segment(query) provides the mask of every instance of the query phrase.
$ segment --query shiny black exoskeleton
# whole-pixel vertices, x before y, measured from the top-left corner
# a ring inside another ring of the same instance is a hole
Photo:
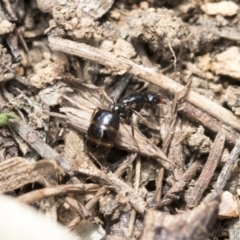
[[[88,129],[86,137],[87,139],[87,146],[90,151],[95,155],[97,155],[100,157],[106,155],[109,150],[113,147],[119,128],[120,124],[120,120],[119,116],[115,111],[103,109],[98,109],[100,110],[95,111],[92,116],[90,125]]]
[[[117,104],[116,103],[109,106],[109,109],[99,109],[95,110],[92,116],[90,125],[87,132],[86,139],[87,147],[97,158],[101,158],[107,154],[109,150],[113,147],[120,125],[120,121],[129,122],[132,115],[134,111],[140,112],[144,105],[147,104],[153,106],[155,106],[160,103],[165,103],[165,99],[159,94],[152,92],[147,92],[143,93],[133,93],[124,98]]]
[[[111,110],[118,113],[121,120],[122,121],[129,121],[134,111],[139,112],[140,112],[144,105],[147,104],[153,106],[155,106],[160,103],[165,103],[165,102],[162,96],[153,92],[146,92],[144,93],[133,93],[122,99],[122,101],[118,104],[116,104],[110,105],[110,110]]]

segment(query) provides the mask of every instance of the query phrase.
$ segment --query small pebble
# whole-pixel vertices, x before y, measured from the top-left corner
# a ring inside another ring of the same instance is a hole
[[[110,14],[111,18],[113,18],[115,20],[119,20],[121,16],[120,12],[118,11],[111,11]]]
[[[65,5],[67,2],[67,0],[58,0],[58,3],[61,5]]]
[[[203,11],[208,15],[220,15],[228,17],[229,16],[233,16],[237,14],[239,9],[239,6],[235,3],[231,1],[220,1],[222,2],[210,3],[206,3],[201,6],[202,11]]]
[[[240,50],[238,47],[234,46],[233,46],[231,47],[230,47],[223,52],[216,55],[214,60],[212,62],[212,71],[219,75],[224,75],[229,76],[238,80],[240,80]]]
[[[239,216],[239,211],[237,203],[237,199],[236,198],[233,194],[228,191],[224,191],[221,196],[221,201],[219,207],[218,218],[225,219],[234,218]]]
[[[140,1],[139,7],[143,10],[145,10],[149,8],[149,3],[146,1],[142,1],[141,3]]]
[[[14,28],[15,28],[15,24],[10,23],[8,20],[4,20],[0,22],[0,35],[9,34],[7,33],[13,32]]]
[[[128,42],[120,38],[116,41],[114,48],[114,52],[116,55],[124,57],[130,59],[135,57],[136,55],[135,49],[133,48],[132,44],[131,44]]]

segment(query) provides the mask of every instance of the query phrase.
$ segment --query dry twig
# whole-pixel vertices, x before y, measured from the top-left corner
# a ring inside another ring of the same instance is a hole
[[[163,178],[164,174],[164,170],[165,169],[161,168],[158,173],[157,175],[156,182],[156,188],[155,197],[155,201],[158,201],[156,202],[160,201],[162,192]]]
[[[148,210],[145,216],[145,218],[142,235],[141,234],[140,240],[149,239],[156,239],[160,240],[173,239],[178,239],[191,240],[193,239],[204,240],[208,238],[209,232],[212,228],[216,220],[218,211],[218,207],[220,200],[217,196],[210,194],[203,200],[202,204],[192,210],[189,210],[181,214],[173,215],[168,214],[163,212],[152,210]]]
[[[50,197],[67,194],[70,193],[78,193],[95,192],[99,189],[99,185],[95,184],[70,184],[68,185],[60,185],[52,187],[48,187],[43,189],[32,191],[23,195],[19,196],[17,199],[22,202],[28,203],[32,203],[45,198]]]
[[[224,147],[225,139],[225,134],[222,130],[216,137],[214,142],[210,153],[206,163],[203,168],[201,173],[197,181],[196,182],[195,186],[191,193],[191,194],[187,199],[187,207],[190,208],[194,207],[198,205],[200,200],[202,197],[204,192],[208,186],[214,173],[219,162],[221,158]]]
[[[192,121],[193,121],[205,127],[210,130],[216,134],[220,132],[223,128],[225,130],[226,134],[226,142],[232,145],[235,145],[237,140],[240,136],[240,134],[228,127],[222,125],[221,121],[218,120],[207,113],[202,111],[202,110],[197,108],[191,104],[186,102],[179,108],[179,113],[181,113]]]
[[[70,165],[68,161],[59,154],[41,139],[36,133],[34,129],[27,125],[24,121],[20,120],[20,121],[12,123],[9,123],[10,128],[17,132],[36,152],[42,157],[48,159],[53,159],[57,161],[65,170],[69,171],[70,169]]]
[[[110,68],[115,71],[119,74],[128,73],[140,78],[145,81],[150,82],[158,86],[165,91],[169,93],[175,93],[180,91],[184,88],[182,85],[170,79],[162,74],[156,73],[154,69],[144,67],[135,63],[130,60],[121,57],[117,57],[115,54],[96,48],[87,45],[82,43],[77,43],[73,41],[68,40],[54,37],[49,37],[49,45],[53,50],[60,51],[86,59],[93,61]],[[217,104],[205,97],[191,90],[185,100],[198,108],[214,117],[225,124],[239,131],[240,131],[240,119],[226,109]]]
[[[141,167],[141,160],[139,156],[138,155],[136,162],[135,177],[135,181],[134,190],[137,194],[138,192],[140,183]],[[130,236],[132,236],[133,231],[134,227],[135,220],[136,216],[136,210],[134,209],[132,209],[128,228]]]
[[[123,196],[124,197],[126,196],[133,207],[137,212],[143,214],[145,210],[146,206],[146,204],[144,200],[136,193],[135,193],[133,189],[124,182],[116,177],[117,176],[112,173],[107,173],[107,174],[99,170],[95,170],[79,168],[77,171],[82,174],[98,179],[98,181],[102,182],[112,189],[117,193]]]
[[[136,153],[131,153],[126,159],[119,167],[114,173],[117,177],[119,177],[124,173],[126,169],[135,159],[137,155]],[[98,190],[98,191],[93,198],[89,201],[87,203],[85,206],[85,208],[89,210],[93,208],[93,206],[97,203],[101,196],[105,194],[108,190],[106,187],[102,187],[102,188]]]
[[[231,175],[231,171],[234,166],[236,163],[240,154],[240,139],[238,139],[236,144],[232,151],[231,152],[226,163],[225,164],[219,176],[218,177],[216,184],[214,188],[215,191],[217,195],[220,195],[222,192],[225,186],[227,181],[230,177]]]
[[[175,194],[179,192],[184,190],[185,187],[188,183],[193,177],[195,175],[201,164],[201,162],[199,161],[195,161],[187,170],[182,176],[179,181],[172,186],[165,195],[162,201],[161,202],[157,204],[155,208],[160,208],[171,203],[172,202],[174,198],[178,198]]]
[[[34,164],[30,163],[24,158],[17,157],[5,161],[0,164],[0,192],[2,193],[11,191],[23,186],[28,183],[37,182],[41,180],[45,177],[52,177],[52,179],[56,178],[59,175],[64,173],[59,166],[52,160],[42,160],[35,163]]]

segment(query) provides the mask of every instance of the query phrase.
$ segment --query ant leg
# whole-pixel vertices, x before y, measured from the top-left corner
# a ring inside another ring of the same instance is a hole
[[[159,130],[159,126],[158,126],[155,124],[147,120],[142,114],[137,112],[138,111],[134,111],[134,112],[145,124],[145,125],[151,129],[155,130]],[[146,117],[148,117],[152,116],[150,115],[148,116]]]
[[[95,108],[91,116],[90,123],[91,123],[94,116],[96,112],[100,110],[100,108],[98,107],[96,108]]]
[[[135,142],[138,149],[139,154],[140,153],[140,149],[136,139],[135,140],[134,133],[134,128],[132,123],[130,123],[131,126],[132,136]],[[128,133],[128,129],[125,127],[124,123],[128,123],[130,122],[126,122],[126,120],[125,118],[123,122],[122,120],[122,125]]]
[[[99,166],[101,170],[105,169],[98,159],[95,157],[97,156],[95,156],[90,152],[88,152],[89,155],[95,163],[95,165],[98,165]]]
[[[90,159],[91,160],[92,160],[96,163],[97,163],[98,166],[102,169],[103,169],[103,166],[102,165],[96,157],[89,149],[87,146],[87,139],[88,141],[86,134],[84,137],[84,150],[86,154],[87,154]]]
[[[132,123],[131,122],[132,136],[135,142],[138,149],[139,154],[140,153],[140,149],[136,139],[135,140],[134,131],[134,127]]]
[[[104,169],[104,168],[97,158],[91,153],[90,154],[92,158],[99,166],[101,170]]]
[[[116,105],[116,99],[112,96],[110,97],[113,102],[114,105]]]

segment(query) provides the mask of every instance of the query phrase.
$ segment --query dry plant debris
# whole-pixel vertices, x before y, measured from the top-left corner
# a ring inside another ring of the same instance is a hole
[[[53,221],[58,221],[76,236],[70,235],[65,239],[238,239],[239,219],[239,175],[240,133],[239,105],[240,53],[238,45],[240,38],[238,22],[240,17],[239,10],[240,4],[235,1],[221,1],[203,2],[199,1],[115,0],[55,0],[17,1],[3,0],[0,5],[0,193],[11,196],[15,204],[23,203],[30,204]],[[85,137],[94,109],[109,109],[109,104],[117,104],[131,92],[153,91],[164,96],[166,102],[155,107],[146,106],[139,112],[134,112],[129,125],[127,121],[121,123],[114,146],[102,162],[86,148]],[[8,207],[9,215],[17,223],[24,221],[24,214],[16,214]],[[5,230],[11,228],[11,233],[18,233],[18,225],[13,226],[3,221]],[[62,232],[61,228],[57,234],[47,236],[53,240]],[[46,225],[40,221],[40,227],[47,231]],[[29,224],[21,232],[28,233]],[[0,228],[0,235],[4,234]]]
[[[231,86],[230,84],[226,90],[225,95],[225,99],[227,104],[232,110],[235,114],[239,116],[240,115],[239,102],[240,92],[240,88],[237,86]]]
[[[225,134],[224,132],[220,132],[216,137],[216,138],[213,144],[211,151],[207,160],[203,168],[199,177],[196,182],[194,187],[192,191],[189,195],[187,201],[187,207],[191,208],[197,206],[199,203],[200,199],[202,199],[203,194],[207,188],[216,169],[221,158],[225,142]]]
[[[13,190],[21,187],[27,184],[27,183],[31,183],[40,181],[45,178],[49,179],[51,181],[56,182],[60,176],[63,172],[61,168],[57,165],[55,161],[45,160],[40,161],[34,164],[29,163],[27,160],[19,157],[13,158],[3,162],[0,165],[1,172],[0,175],[0,179],[1,183],[0,190],[1,193],[9,192]]]
[[[209,232],[213,225],[216,219],[216,215],[218,211],[219,199],[213,197],[209,197],[201,202],[203,203],[191,211],[187,211],[181,214],[175,216],[165,213],[159,211],[149,210],[146,214],[145,221],[143,227],[143,231],[141,235],[140,239],[157,239],[161,240],[170,239],[194,239],[203,240],[208,238]],[[206,218],[205,212],[208,212],[208,218]]]

